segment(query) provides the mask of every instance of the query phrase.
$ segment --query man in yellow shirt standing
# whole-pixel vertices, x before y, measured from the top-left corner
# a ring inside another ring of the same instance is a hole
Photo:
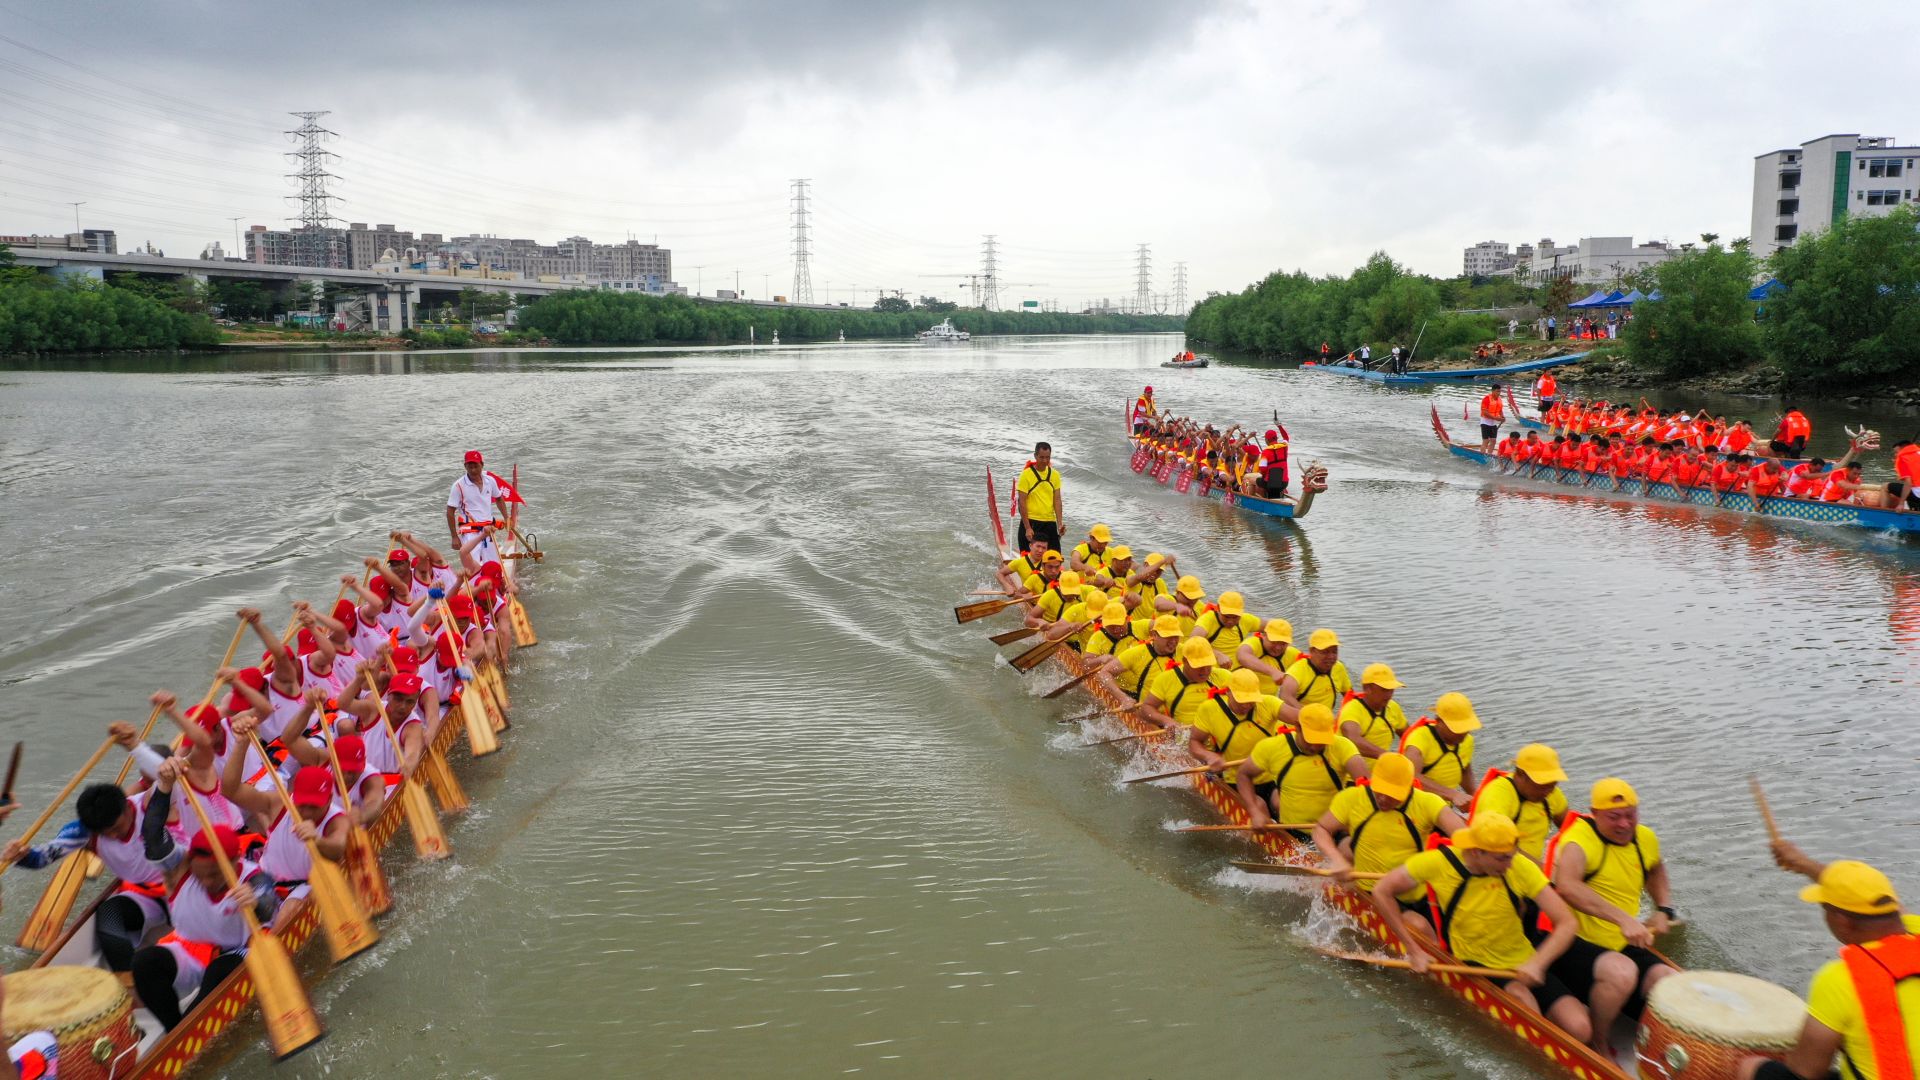
[[[1341,881],[1351,881],[1365,891],[1373,890],[1373,880],[1353,880],[1351,873],[1387,873],[1426,849],[1427,840],[1436,830],[1449,837],[1465,826],[1465,820],[1436,794],[1414,789],[1414,772],[1410,760],[1391,750],[1375,757],[1368,785],[1343,788],[1316,824],[1312,836],[1325,864]],[[1424,891],[1416,886],[1397,897],[1403,912],[1419,915],[1431,925]]]
[[[1816,883],[1801,890],[1801,899],[1822,906],[1828,931],[1841,943],[1840,958],[1826,963],[1813,977],[1807,993],[1808,1015],[1797,1043],[1782,1063],[1752,1057],[1741,1062],[1740,1080],[1814,1080],[1829,1075],[1839,1057],[1837,1074],[1845,1080],[1903,1080],[1920,1074],[1920,936],[1903,916],[1898,896],[1886,875],[1864,863],[1843,860],[1827,864]]]
[[[1262,740],[1251,749],[1248,766],[1239,772],[1237,788],[1242,802],[1248,805],[1253,825],[1264,825],[1276,820],[1266,814],[1269,806],[1280,823],[1298,826],[1294,831],[1298,839],[1308,839],[1308,830],[1326,813],[1336,795],[1349,783],[1368,776],[1369,763],[1345,737],[1338,735],[1332,711],[1323,705],[1310,704],[1299,709],[1297,730],[1282,728],[1272,737]]]
[[[1409,933],[1397,897],[1422,886],[1430,889],[1446,947],[1465,964],[1515,971],[1519,977],[1497,984],[1522,1007],[1542,1015],[1584,1043],[1594,1036],[1587,1008],[1551,969],[1575,940],[1577,923],[1571,909],[1553,889],[1537,863],[1518,857],[1518,830],[1509,818],[1488,812],[1452,835],[1452,845],[1417,854],[1376,882],[1372,897],[1374,908],[1406,947],[1406,957],[1414,971],[1424,973],[1433,960]],[[1530,940],[1522,916],[1528,899],[1533,899],[1555,928],[1536,944]]]
[[[1578,939],[1629,961],[1637,971],[1631,977],[1615,963],[1613,978],[1583,988],[1577,979],[1568,980],[1571,987],[1587,1000],[1596,1031],[1607,1032],[1624,1007],[1637,1018],[1640,1006],[1654,985],[1675,971],[1652,947],[1655,936],[1669,929],[1673,915],[1668,875],[1655,831],[1639,822],[1637,793],[1623,779],[1608,777],[1593,785],[1589,815],[1568,814],[1548,850],[1544,867],[1555,888],[1579,916]],[[1643,894],[1652,898],[1656,913],[1643,924],[1639,918]]]
[[[1307,653],[1287,669],[1286,677],[1279,685],[1277,692],[1286,708],[1286,720],[1293,722],[1302,706],[1309,704],[1323,705],[1331,712],[1352,688],[1350,675],[1339,659],[1339,639],[1332,629],[1321,628],[1313,631],[1309,638]]]
[[[1050,549],[1061,551],[1061,531],[1064,521],[1064,496],[1060,474],[1051,465],[1051,445],[1046,442],[1037,442],[1034,457],[1021,472],[1016,484],[1020,542],[1024,545],[1035,536],[1046,540]]]
[[[1387,664],[1375,663],[1363,668],[1361,692],[1344,702],[1338,714],[1342,734],[1349,738],[1367,758],[1378,758],[1395,747],[1408,725],[1403,709],[1393,699],[1395,690],[1405,687]]]

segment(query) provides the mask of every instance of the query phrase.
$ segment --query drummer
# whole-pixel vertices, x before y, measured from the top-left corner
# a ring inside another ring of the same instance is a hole
[[[1638,970],[1632,979],[1601,980],[1597,977],[1586,995],[1596,1032],[1608,1032],[1623,1009],[1636,1018],[1653,986],[1676,971],[1653,947],[1653,940],[1670,928],[1675,917],[1668,874],[1655,831],[1639,822],[1637,792],[1621,778],[1609,777],[1598,781],[1592,789],[1588,815],[1569,813],[1548,849],[1544,865],[1552,884],[1578,915],[1580,941],[1623,957]],[[1638,917],[1643,893],[1652,899],[1655,913],[1643,923]],[[1583,990],[1577,980],[1569,980],[1576,992]]]
[[[1815,973],[1807,991],[1808,1015],[1795,1046],[1787,1054],[1784,1063],[1751,1056],[1740,1064],[1739,1080],[1816,1080],[1833,1074],[1851,1080],[1873,1080],[1920,1075],[1920,936],[1903,913],[1892,883],[1882,872],[1862,862],[1839,861],[1826,865],[1816,882],[1800,891],[1801,899],[1823,907],[1827,929],[1841,944],[1839,959],[1829,961]]]

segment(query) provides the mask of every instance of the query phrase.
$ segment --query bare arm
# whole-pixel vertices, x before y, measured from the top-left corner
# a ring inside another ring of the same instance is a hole
[[[1553,885],[1567,903],[1577,911],[1612,923],[1621,930],[1629,944],[1645,948],[1652,947],[1653,935],[1636,917],[1604,899],[1583,880],[1587,866],[1586,851],[1577,844],[1562,842],[1556,858]]]

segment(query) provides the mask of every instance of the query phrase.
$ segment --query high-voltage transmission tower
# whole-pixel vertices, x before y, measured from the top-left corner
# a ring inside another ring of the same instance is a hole
[[[291,112],[304,122],[299,129],[285,133],[299,140],[299,148],[285,155],[298,166],[298,171],[287,176],[300,181],[299,206],[299,231],[295,240],[294,264],[314,267],[341,268],[341,254],[331,230],[335,220],[330,213],[330,196],[326,183],[334,176],[327,169],[329,161],[338,156],[324,148],[323,142],[338,136],[318,123],[329,111]]]
[[[997,234],[987,234],[984,238],[982,272],[976,299],[982,308],[988,310],[998,310],[997,238]]]
[[[1152,306],[1150,245],[1142,243],[1137,247],[1135,313],[1145,314],[1149,312]]]
[[[1177,262],[1175,266],[1172,299],[1172,310],[1177,315],[1183,315],[1188,312],[1186,266],[1185,262]]]
[[[793,278],[790,301],[801,304],[811,304],[813,300],[810,270],[810,241],[808,219],[808,179],[796,179],[792,181]]]

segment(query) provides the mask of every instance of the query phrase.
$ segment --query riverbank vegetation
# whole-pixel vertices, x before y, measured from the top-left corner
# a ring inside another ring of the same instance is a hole
[[[207,314],[184,311],[132,289],[84,279],[62,281],[15,265],[10,251],[0,245],[0,354],[84,351],[208,348],[218,343],[219,333]]]
[[[853,339],[910,337],[943,318],[950,318],[956,328],[976,334],[1179,332],[1185,321],[1173,316],[1089,315],[1067,313],[988,311],[980,309],[917,306],[897,297],[898,303],[881,302],[892,310],[803,308],[705,302],[686,297],[576,290],[543,297],[518,309],[517,328],[562,345],[620,345],[657,343],[723,343],[749,340],[766,340],[777,332],[786,341]]]

